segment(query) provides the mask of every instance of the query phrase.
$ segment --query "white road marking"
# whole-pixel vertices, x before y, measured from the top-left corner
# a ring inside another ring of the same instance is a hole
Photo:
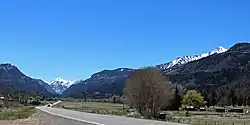
[[[106,125],[104,124],[103,124],[95,122],[84,120],[76,118],[70,117],[71,116],[66,116],[58,114],[57,114],[47,111],[44,110],[39,107],[36,107],[39,109],[45,112],[53,115],[58,116],[65,118],[71,119],[77,121],[88,123],[98,125]]]

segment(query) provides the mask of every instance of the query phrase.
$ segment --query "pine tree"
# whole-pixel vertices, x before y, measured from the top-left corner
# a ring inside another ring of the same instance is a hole
[[[237,97],[234,90],[232,88],[229,93],[228,101],[229,100],[231,99],[231,104],[234,106],[238,105],[237,104]]]
[[[181,105],[181,96],[180,96],[178,87],[176,85],[174,98],[172,106],[173,110],[179,110],[179,108]]]
[[[242,106],[244,102],[243,96],[241,95],[240,95],[237,101],[238,106]]]
[[[246,95],[244,98],[244,101],[243,106],[247,106],[247,102],[248,98]]]
[[[209,106],[211,105],[210,101],[211,102],[209,95],[208,97],[208,94],[206,90],[205,89],[202,93],[203,97],[204,97],[204,101],[206,101],[206,105]]]
[[[246,105],[250,106],[250,97],[248,96],[246,100]]]
[[[211,96],[212,100],[211,105],[214,106],[216,105],[216,94],[214,89],[213,88]]]

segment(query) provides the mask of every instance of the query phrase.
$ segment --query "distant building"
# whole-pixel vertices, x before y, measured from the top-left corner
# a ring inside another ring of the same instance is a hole
[[[195,110],[194,106],[185,106],[185,110],[190,111],[195,111]]]
[[[225,113],[226,111],[225,107],[215,107],[215,110],[216,112]]]
[[[200,107],[200,111],[206,111],[205,107]]]
[[[244,109],[242,108],[231,108],[227,111],[229,112],[236,113],[244,113]]]
[[[6,98],[4,96],[0,96],[0,99],[3,100]]]

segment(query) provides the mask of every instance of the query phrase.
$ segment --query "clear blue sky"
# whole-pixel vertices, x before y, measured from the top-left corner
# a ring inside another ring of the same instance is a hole
[[[105,69],[111,69],[119,67],[130,67],[134,68],[167,62],[179,56],[197,54],[213,50],[217,46],[229,47],[239,41],[246,41],[250,40],[250,0],[234,0],[39,0],[5,0],[0,2],[0,63],[9,62],[17,66],[26,74],[32,77],[40,78],[49,81],[57,77],[61,77],[70,80],[85,78],[98,71]]]

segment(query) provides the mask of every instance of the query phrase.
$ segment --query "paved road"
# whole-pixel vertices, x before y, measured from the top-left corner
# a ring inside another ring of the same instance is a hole
[[[117,116],[103,115],[88,113],[74,111],[63,109],[54,108],[50,107],[42,106],[44,107],[36,107],[39,109],[50,114],[60,116],[66,118],[75,120],[90,124],[91,125],[182,125],[180,124],[172,123],[157,121],[141,119],[130,118],[126,117]]]

